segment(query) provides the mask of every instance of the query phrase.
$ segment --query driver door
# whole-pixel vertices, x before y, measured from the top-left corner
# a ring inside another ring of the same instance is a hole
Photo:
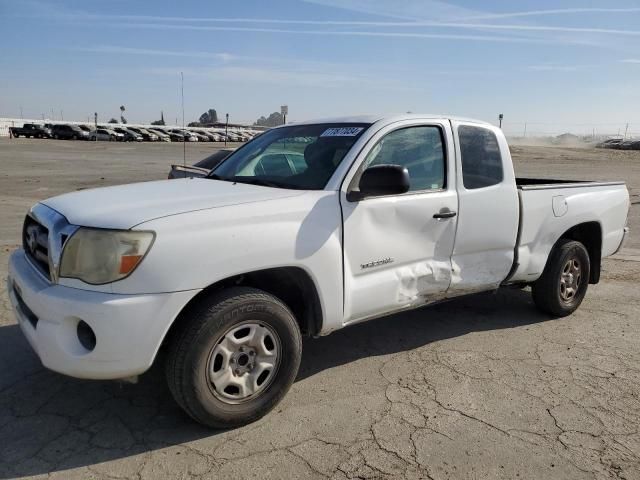
[[[454,179],[455,161],[447,155],[454,150],[451,141],[452,136],[448,122],[417,123],[413,121],[386,127],[376,134],[369,143],[371,147],[362,153],[353,173],[346,179],[341,196],[344,226],[345,324],[427,304],[443,298],[451,282],[451,260],[457,223],[457,198]],[[406,167],[410,177],[410,190],[403,194],[367,198],[357,201],[347,201],[347,192],[357,189],[360,176],[367,167],[383,164],[394,164]]]

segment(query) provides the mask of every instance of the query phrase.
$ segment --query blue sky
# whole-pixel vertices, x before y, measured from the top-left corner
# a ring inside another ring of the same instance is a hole
[[[288,103],[291,120],[359,113],[433,112],[467,116],[494,121],[499,111],[505,114],[505,128],[517,133],[528,123],[528,132],[605,131],[614,133],[628,122],[640,132],[640,1],[527,1],[333,0],[231,1],[19,0],[0,0],[0,30],[4,39],[0,65],[0,116],[20,116],[21,109],[25,118],[51,117],[82,121],[96,110],[103,120],[119,115],[119,106],[125,104],[130,122],[147,122],[158,118],[161,109],[171,122],[180,116],[180,71],[184,72],[186,120],[193,120],[211,106],[221,114],[229,111],[232,121],[249,122]]]

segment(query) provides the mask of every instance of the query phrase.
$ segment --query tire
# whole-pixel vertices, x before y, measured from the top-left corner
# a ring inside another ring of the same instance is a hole
[[[302,342],[300,330],[294,316],[286,305],[274,296],[253,288],[233,287],[197,303],[182,316],[170,343],[166,364],[166,376],[169,388],[178,404],[197,422],[213,428],[227,428],[241,426],[255,421],[267,414],[286,394],[296,377],[301,360]],[[256,345],[250,341],[257,337],[263,338]],[[229,338],[239,342],[230,344]],[[272,368],[264,368],[268,361]]]
[[[54,139],[58,140],[59,138],[58,134],[54,134]]]
[[[71,138],[72,140],[76,140],[78,139],[77,135],[73,135]]]
[[[581,304],[588,289],[590,274],[590,260],[587,250],[581,242],[566,239],[562,239],[553,248],[542,275],[532,286],[532,294],[534,302],[538,309],[557,318],[565,317],[573,313]]]

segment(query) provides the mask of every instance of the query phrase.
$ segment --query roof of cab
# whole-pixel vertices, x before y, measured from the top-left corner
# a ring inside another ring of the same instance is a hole
[[[286,125],[304,125],[309,124],[332,123],[340,124],[343,123],[366,123],[371,124],[379,122],[387,124],[405,120],[418,119],[443,119],[487,125],[491,125],[488,122],[461,117],[435,114],[415,114],[384,115],[365,115],[338,117],[325,118],[309,120],[298,122],[292,122]]]

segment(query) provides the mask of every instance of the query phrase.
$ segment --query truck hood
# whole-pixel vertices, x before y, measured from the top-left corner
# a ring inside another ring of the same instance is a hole
[[[65,216],[71,224],[99,228],[128,229],[144,222],[163,217],[201,210],[299,196],[305,192],[291,190],[236,183],[207,179],[188,179],[181,179],[139,183],[86,190],[66,194],[48,199],[40,202]]]

